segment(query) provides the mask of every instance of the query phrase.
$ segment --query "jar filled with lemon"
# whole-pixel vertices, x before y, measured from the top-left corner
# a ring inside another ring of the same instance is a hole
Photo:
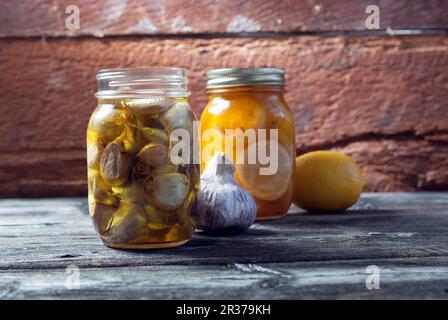
[[[201,171],[204,171],[210,160],[216,152],[223,152],[232,160],[236,167],[235,178],[241,186],[251,192],[257,204],[257,220],[278,218],[286,214],[292,201],[293,183],[295,167],[295,132],[293,115],[284,99],[284,70],[275,68],[240,68],[236,69],[221,69],[211,70],[208,74],[207,90],[209,97],[209,101],[201,117]]]

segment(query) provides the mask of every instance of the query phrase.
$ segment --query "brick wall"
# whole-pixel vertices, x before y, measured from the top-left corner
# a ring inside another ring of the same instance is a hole
[[[188,68],[192,94],[191,103],[198,117],[206,103],[205,84],[207,69],[223,67],[268,66],[285,68],[287,72],[287,100],[295,115],[298,153],[319,149],[337,149],[351,154],[359,163],[373,191],[422,190],[448,190],[448,13],[448,1],[286,1],[193,1],[189,0],[167,1],[120,0],[76,1],[80,9],[81,30],[71,31],[65,27],[65,8],[75,1],[15,1],[0,2],[0,160],[0,197],[27,196],[69,196],[86,194],[85,130],[89,115],[95,106],[95,73],[99,68],[154,66],[176,66]],[[366,8],[370,3],[380,6],[381,30],[365,30]]]

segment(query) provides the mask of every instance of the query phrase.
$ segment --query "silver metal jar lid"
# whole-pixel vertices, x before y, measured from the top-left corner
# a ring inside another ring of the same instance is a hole
[[[228,68],[224,69],[219,69],[209,70],[208,74],[207,89],[218,88],[245,86],[284,86],[285,82],[284,75],[284,70],[279,68]]]
[[[96,94],[97,98],[133,98],[153,96],[187,97],[190,93],[187,89],[187,82],[186,69],[180,68],[158,67],[145,67],[141,68],[131,68],[105,69],[98,71],[96,76],[98,85],[98,91]]]

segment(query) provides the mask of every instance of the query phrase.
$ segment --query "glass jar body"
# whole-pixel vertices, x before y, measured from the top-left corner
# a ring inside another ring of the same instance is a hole
[[[171,137],[171,131],[181,128],[189,133],[191,147],[193,151],[193,124],[195,117],[185,97],[140,97],[101,98],[89,121],[87,135],[88,189],[89,210],[96,230],[105,244],[111,247],[136,249],[170,247],[183,244],[191,238],[196,226],[197,220],[193,213],[196,202],[196,196],[199,186],[199,166],[191,161],[173,163],[169,154],[176,142]]]
[[[295,169],[295,132],[293,114],[283,99],[283,91],[280,87],[258,86],[246,87],[235,87],[209,90],[209,101],[201,116],[201,170],[204,170],[212,154],[217,151],[225,152],[235,164],[236,169],[235,176],[240,185],[252,193],[257,204],[257,220],[271,219],[278,218],[286,214],[292,201],[293,181]],[[258,157],[255,163],[250,163],[248,155],[255,145],[258,149],[256,154],[261,156],[260,151],[263,145],[273,162],[278,161],[272,167],[278,166],[274,174],[262,174],[260,168],[272,165]],[[279,144],[277,149],[270,149],[269,146],[271,142]],[[277,150],[277,156],[273,157],[269,150]],[[250,134],[251,129],[254,134]]]

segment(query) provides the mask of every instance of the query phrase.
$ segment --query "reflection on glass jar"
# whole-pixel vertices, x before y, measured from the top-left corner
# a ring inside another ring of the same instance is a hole
[[[257,202],[257,220],[278,218],[285,214],[291,204],[294,172],[295,168],[295,134],[293,114],[284,100],[284,73],[282,69],[268,68],[248,68],[246,69],[221,69],[213,70],[208,73],[207,89],[209,97],[209,101],[201,117],[201,170],[203,171],[214,152],[223,150],[236,165],[236,178],[240,185],[251,192]],[[251,160],[250,155],[256,155],[256,160]],[[263,154],[271,156],[263,158]]]
[[[184,129],[190,137],[190,150],[193,150],[193,123],[196,119],[188,103],[185,70],[174,68],[143,68],[141,69],[113,69],[99,71],[97,75],[99,89],[97,93],[98,104],[89,121],[87,132],[88,191],[89,209],[96,231],[107,246],[133,249],[170,247],[183,244],[191,238],[197,223],[194,211],[199,183],[199,166],[190,161],[173,163],[169,153],[178,141],[171,136],[174,129]]]

